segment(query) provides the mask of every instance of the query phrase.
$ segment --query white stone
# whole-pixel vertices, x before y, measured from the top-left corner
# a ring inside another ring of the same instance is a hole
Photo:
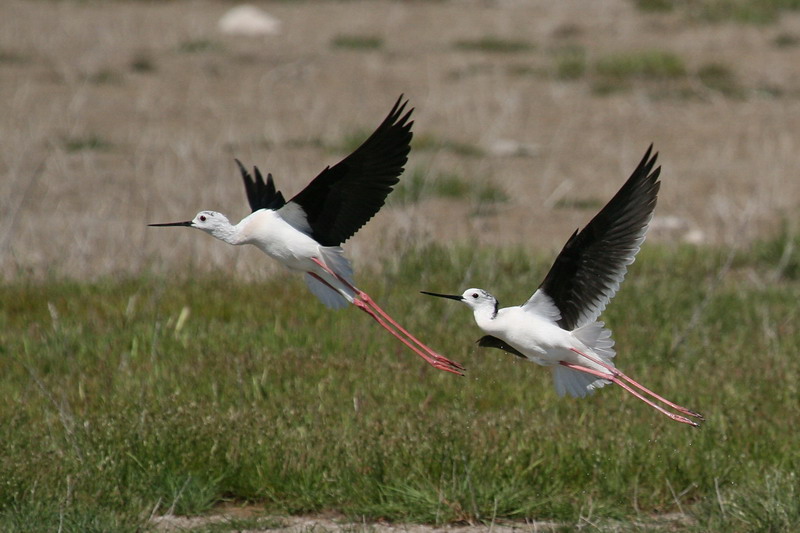
[[[261,9],[249,4],[244,4],[235,7],[226,12],[220,19],[218,23],[219,30],[223,33],[234,35],[252,36],[273,35],[280,33],[281,21]]]
[[[538,154],[538,146],[524,143],[510,139],[497,139],[489,145],[489,151],[492,155],[501,157],[522,156],[532,157]]]

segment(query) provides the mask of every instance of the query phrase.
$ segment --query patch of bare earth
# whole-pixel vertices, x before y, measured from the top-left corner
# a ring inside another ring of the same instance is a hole
[[[800,17],[785,16],[776,24],[756,27],[690,22],[679,14],[642,14],[631,1],[486,1],[412,2],[386,1],[268,3],[267,8],[280,22],[280,34],[254,38],[223,35],[216,27],[231,2],[38,2],[7,0],[0,7],[0,266],[4,276],[53,273],[83,278],[153,269],[164,271],[223,268],[245,277],[262,277],[276,270],[254,250],[233,250],[202,235],[154,230],[146,223],[190,219],[200,209],[216,209],[237,220],[248,212],[233,157],[273,173],[286,196],[296,193],[318,172],[344,155],[333,148],[355,130],[367,132],[381,120],[399,94],[404,93],[416,108],[414,132],[441,144],[442,149],[413,150],[407,168],[432,176],[448,173],[472,184],[490,184],[506,192],[507,202],[481,206],[475,199],[423,197],[420,203],[388,206],[345,247],[358,266],[422,243],[518,244],[531,249],[555,250],[595,209],[568,206],[605,202],[629,174],[651,141],[660,153],[664,183],[650,240],[741,244],[770,231],[786,219],[795,224],[800,200],[800,98],[800,47],[775,45],[777,34],[800,35]],[[667,50],[681,57],[689,74],[677,90],[668,82],[635,79],[626,89],[599,96],[588,76],[562,81],[553,74],[557,52],[567,46],[585,49],[587,64],[610,54],[646,50]],[[721,63],[734,73],[743,96],[732,98],[704,86],[692,74],[708,63]],[[525,50],[502,53],[457,47],[455,43],[484,36],[530,43]],[[378,46],[367,50],[334,45],[338,36],[378,37]],[[447,148],[455,143],[477,148],[471,155]]]
[[[550,521],[510,521],[506,520],[481,524],[435,526],[422,524],[404,524],[380,522],[353,521],[340,516],[326,515],[304,516],[261,516],[257,511],[248,508],[244,511],[230,509],[224,513],[201,517],[160,516],[151,520],[156,531],[169,532],[189,531],[212,527],[217,531],[234,531],[242,533],[272,531],[295,533],[307,532],[436,533],[544,533],[562,531],[568,529],[609,532],[639,531],[644,530],[665,532],[683,530],[693,522],[687,516],[679,513],[666,514],[633,521],[597,520],[590,517],[581,518],[579,524],[567,524]],[[247,518],[250,522],[236,522],[241,518]]]

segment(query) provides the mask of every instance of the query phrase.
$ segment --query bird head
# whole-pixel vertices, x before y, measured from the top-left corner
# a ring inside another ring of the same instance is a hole
[[[149,224],[149,226],[161,227],[176,226],[183,226],[196,228],[204,231],[217,238],[224,240],[230,235],[232,226],[226,216],[218,212],[212,211],[201,211],[190,221],[167,223]]]
[[[476,288],[470,288],[461,295],[450,295],[421,291],[424,294],[432,296],[456,300],[464,303],[475,311],[486,309],[491,309],[494,314],[496,314],[498,302],[496,298],[485,290]]]

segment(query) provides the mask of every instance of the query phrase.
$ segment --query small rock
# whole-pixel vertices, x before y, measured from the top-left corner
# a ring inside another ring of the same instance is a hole
[[[514,156],[524,156],[531,157],[536,155],[539,150],[537,145],[524,143],[510,139],[498,139],[493,141],[489,147],[489,153],[495,156],[505,157]]]
[[[244,4],[235,7],[226,12],[220,19],[218,23],[219,29],[222,33],[233,35],[253,36],[272,35],[280,33],[281,21],[262,10],[254,6],[248,4]]]

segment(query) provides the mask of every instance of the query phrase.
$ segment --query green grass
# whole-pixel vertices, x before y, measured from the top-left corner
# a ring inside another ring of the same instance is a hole
[[[800,7],[800,1],[796,0],[707,0],[689,8],[691,12],[701,19],[712,21],[723,21],[730,20],[741,23],[754,24],[766,24],[776,22],[782,13],[786,11],[797,11]]]
[[[476,51],[494,53],[516,53],[529,51],[535,48],[533,44],[526,40],[514,39],[510,39],[494,36],[487,36],[476,39],[470,39],[460,40],[454,43],[454,47],[459,50]]]
[[[566,80],[573,80],[582,78],[585,74],[587,70],[587,61],[585,48],[578,46],[568,46],[557,50],[555,54],[555,75],[557,79]]]
[[[96,134],[89,134],[83,136],[69,137],[62,140],[64,148],[69,152],[75,152],[91,150],[98,151],[103,151],[111,149],[113,147],[112,143],[104,139],[100,136]]]
[[[465,157],[481,157],[486,154],[478,145],[442,138],[429,134],[419,134],[413,136],[411,143],[412,150],[433,152],[444,151]],[[365,128],[358,128],[343,135],[340,140],[328,146],[329,151],[337,153],[350,153],[356,149],[371,135],[372,131]],[[315,146],[324,146],[323,141],[315,139],[311,144]]]
[[[371,35],[338,35],[332,39],[331,44],[334,48],[338,48],[360,50],[377,50],[382,48],[384,44],[382,37]]]
[[[742,97],[744,92],[743,88],[739,84],[734,73],[731,68],[724,64],[720,63],[708,63],[700,67],[697,72],[697,76],[700,82],[707,88],[729,97]]]
[[[413,151],[438,151],[443,150],[457,155],[469,157],[481,157],[485,155],[484,151],[478,146],[470,143],[455,141],[438,137],[430,134],[417,134],[412,138],[411,147]]]
[[[223,47],[221,43],[207,38],[199,38],[181,42],[177,48],[178,52],[183,53],[190,54],[221,51]]]
[[[673,11],[675,8],[676,0],[633,0],[637,8],[642,11],[647,12],[660,13]]]
[[[773,40],[774,45],[779,48],[792,48],[800,45],[800,36],[794,33],[788,32],[780,32]]]
[[[29,63],[30,62],[30,58],[22,54],[13,51],[0,49],[0,64],[4,64],[8,65],[17,64],[17,65]]]
[[[434,197],[467,200],[479,203],[501,203],[507,201],[508,197],[502,189],[489,182],[478,184],[470,182],[455,174],[440,174],[430,177],[427,172],[417,167],[408,178],[404,179],[390,198],[390,202],[404,204],[415,203],[427,198]]]
[[[598,211],[604,205],[602,200],[595,198],[562,198],[555,203],[555,207],[558,209],[567,209],[590,210]]]
[[[646,12],[670,12],[680,10],[692,19],[710,22],[717,22],[732,21],[740,23],[762,25],[776,22],[784,12],[797,11],[800,7],[800,0],[700,0],[696,1],[676,0],[633,0],[637,8]]]
[[[607,94],[630,88],[635,83],[643,84],[654,98],[667,97],[689,98],[704,97],[704,91],[698,91],[698,86],[730,98],[744,98],[746,94],[745,87],[741,86],[734,72],[728,65],[721,63],[709,63],[700,65],[695,72],[690,72],[681,57],[671,52],[657,49],[621,52],[597,58],[589,68],[580,62],[585,61],[579,51],[556,57],[556,76],[563,79],[578,79],[586,73],[590,76],[593,89],[596,93]]]
[[[551,72],[556,79],[567,81],[588,79],[594,92],[601,94],[607,94],[631,88],[635,83],[644,84],[652,89],[680,94],[687,91],[686,82],[689,73],[682,58],[673,52],[656,49],[634,50],[618,52],[589,59],[585,47],[578,45],[564,45],[553,50]],[[698,77],[707,87],[724,91],[737,89],[732,72],[723,65],[714,64],[701,67]]]
[[[129,67],[131,71],[139,73],[151,73],[157,70],[155,60],[150,55],[143,53],[138,53],[130,60]]]
[[[103,68],[86,75],[86,81],[93,84],[99,85],[114,84],[118,85],[123,83],[123,76],[116,70],[109,68]]]
[[[470,285],[488,288],[506,305],[520,304],[536,287],[553,259],[512,249],[426,248],[408,252],[375,275],[356,264],[360,285],[427,343],[469,367],[465,378],[434,371],[354,308],[332,313],[314,300],[298,277],[281,276],[253,285],[226,280],[225,276],[151,277],[90,282],[17,280],[0,287],[0,531],[141,531],[152,514],[198,514],[224,502],[250,502],[271,513],[338,512],[354,518],[440,523],[502,519],[554,519],[569,528],[616,518],[628,523],[683,509],[701,531],[792,531],[799,517],[797,473],[800,461],[795,429],[800,423],[797,378],[800,367],[800,283],[786,274],[766,284],[753,279],[772,279],[775,258],[784,257],[785,242],[740,255],[728,277],[709,293],[728,252],[646,244],[620,292],[603,316],[616,335],[619,367],[657,392],[705,413],[708,421],[700,431],[672,422],[614,386],[583,400],[556,397],[546,370],[495,350],[478,350],[473,342],[480,336],[467,307],[418,295],[419,289],[455,293]]]
[[[784,223],[782,228],[774,237],[758,242],[737,259],[743,263],[753,263],[769,271],[769,277],[773,279],[785,279],[795,281],[800,280],[800,239],[797,235],[797,229],[793,229],[788,223]]]
[[[599,58],[595,65],[595,71],[600,76],[622,80],[633,78],[660,79],[673,79],[682,77],[686,75],[686,68],[682,59],[672,52],[654,49],[648,50],[618,53]]]

